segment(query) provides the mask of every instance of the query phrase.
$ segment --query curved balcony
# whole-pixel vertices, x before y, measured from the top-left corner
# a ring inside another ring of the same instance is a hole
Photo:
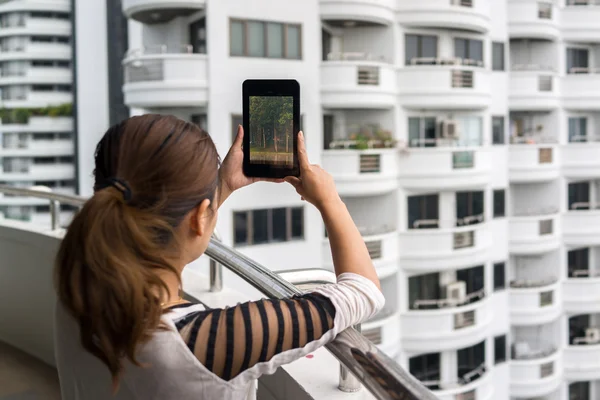
[[[558,249],[561,243],[561,224],[560,213],[553,210],[548,210],[550,214],[542,210],[531,213],[534,215],[520,216],[513,216],[509,218],[509,250],[511,254],[520,255],[527,255],[538,254]]]
[[[409,310],[401,315],[402,343],[403,349],[409,352],[434,352],[452,350],[471,346],[485,339],[489,334],[488,329],[493,318],[493,312],[488,297],[477,300],[474,296],[474,303],[458,306],[450,300],[433,300],[421,301],[426,307],[435,303],[444,308],[424,310]],[[474,295],[486,296],[483,291]]]
[[[453,385],[453,388],[436,391],[434,393],[437,397],[438,400],[454,400],[467,399],[488,400],[492,400],[494,397],[494,384],[491,371],[485,371],[479,379],[463,385]]]
[[[567,0],[567,6],[561,9],[561,23],[562,37],[565,41],[582,42],[600,42],[600,26],[597,24],[600,19],[600,2],[593,0]]]
[[[541,325],[553,321],[561,315],[562,309],[560,285],[556,280],[553,281],[549,280],[545,282],[512,282],[509,290],[510,304],[510,312],[511,324],[519,326],[532,325]]]
[[[10,24],[0,29],[0,38],[19,36],[32,36],[36,35],[53,36],[70,36],[72,32],[72,26],[71,21],[59,19],[43,18],[28,17]]]
[[[582,275],[576,278],[568,278],[563,284],[563,288],[564,308],[565,312],[581,314],[584,313],[588,314],[600,313],[600,276],[596,275],[589,276],[589,271],[579,271]]]
[[[5,70],[0,77],[0,85],[19,85],[42,84],[72,84],[72,74],[70,69],[66,68],[38,67],[31,67],[21,73],[12,74]]]
[[[596,209],[583,209],[591,207],[589,203],[575,203],[574,206],[581,209],[568,210],[563,217],[563,238],[565,245],[578,246],[600,246],[600,210]],[[596,208],[599,206],[591,204],[592,208]]]
[[[400,348],[400,329],[399,316],[396,312],[391,314],[385,315],[385,314],[376,316],[374,319],[361,324],[361,332],[365,337],[373,342],[376,346],[390,357],[394,358],[398,355]]]
[[[2,175],[2,180],[9,182],[36,181],[61,180],[69,180],[75,178],[75,168],[73,164],[35,164],[23,170],[15,171],[8,171],[0,172]]]
[[[160,23],[165,23],[179,16],[185,16],[190,15],[205,8],[206,0],[123,0],[122,6],[123,12],[127,17],[137,20],[139,22],[147,24]]]
[[[378,61],[364,60],[345,60],[335,61],[331,60],[321,63],[321,99],[323,107],[332,108],[352,108],[385,109],[392,108],[396,103],[396,78],[393,65]],[[340,58],[348,57],[348,54],[342,54]],[[369,58],[365,55],[361,55],[357,58]]]
[[[19,121],[3,119],[0,128],[0,132],[23,133],[27,133],[50,132],[54,133],[61,132],[73,132],[73,117],[57,117],[35,116],[31,116],[25,120]]]
[[[578,68],[573,70],[563,78],[562,87],[562,94],[564,107],[569,109],[584,110],[595,110],[600,108],[600,68]]]
[[[556,351],[548,356],[531,359],[512,359],[510,365],[510,392],[511,396],[522,398],[531,398],[549,395],[561,386],[563,377],[563,361],[561,351]]]
[[[322,167],[329,172],[335,180],[338,191],[342,196],[366,196],[387,193],[398,188],[397,149],[370,149],[368,150],[325,150],[322,154]]]
[[[398,69],[398,83],[401,105],[410,109],[485,109],[491,104],[491,72],[483,68],[458,65],[412,65]],[[444,60],[431,60],[435,63],[444,63]]]
[[[441,229],[412,229],[400,233],[400,254],[401,266],[407,270],[417,271],[448,270],[460,268],[466,265],[474,265],[487,262],[489,255],[489,248],[492,244],[492,237],[489,223],[481,223],[473,225]]]
[[[508,5],[507,14],[509,25],[509,36],[512,38],[554,40],[558,38],[560,34],[558,14],[558,8],[549,2],[539,2],[536,0],[509,0]]]
[[[398,231],[387,232],[379,230],[370,231],[360,229],[372,260],[380,279],[388,277],[397,273],[399,268],[398,261]],[[323,261],[324,267],[333,270],[333,260],[330,248],[329,240],[325,239],[323,243]]]
[[[70,44],[64,43],[39,43],[17,44],[6,43],[2,48],[0,54],[0,61],[43,60],[70,60],[72,56],[72,49]]]
[[[556,179],[560,176],[559,157],[559,147],[555,144],[518,144],[509,146],[509,180],[513,183],[519,183],[542,182]]]
[[[515,65],[510,73],[509,100],[511,110],[518,111],[541,111],[554,109],[560,107],[560,100],[558,84],[559,82],[555,72],[548,70],[542,70],[540,66],[520,65]]]
[[[321,20],[330,21],[358,21],[369,22],[379,24],[389,24],[394,22],[396,2],[395,0],[319,0]]]
[[[400,185],[406,188],[417,189],[428,189],[435,188],[441,190],[485,185],[490,178],[492,159],[489,149],[478,147],[410,147],[399,156]]]
[[[563,175],[570,178],[581,178],[600,177],[600,159],[597,154],[600,154],[600,142],[592,142],[570,143],[561,147],[561,151]]]
[[[566,347],[564,351],[564,361],[565,379],[573,381],[592,381],[600,379],[600,344],[595,344],[591,345],[571,345]]]
[[[489,31],[491,19],[491,11],[489,1],[483,0],[463,1],[457,0],[403,0],[398,2],[398,10],[397,19],[402,25],[418,28],[428,27],[433,28],[459,29],[485,33]]]
[[[208,83],[207,58],[205,54],[182,53],[176,54],[162,51],[158,54],[152,54],[147,50],[131,53],[123,62],[125,73],[125,83],[123,89],[125,102],[129,107],[148,108],[177,107],[201,107],[207,105],[208,97]]]

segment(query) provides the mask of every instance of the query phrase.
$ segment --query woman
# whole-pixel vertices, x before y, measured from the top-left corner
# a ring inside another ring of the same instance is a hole
[[[68,230],[57,255],[55,277],[59,301],[56,316],[56,356],[64,400],[129,399],[239,399],[252,396],[252,382],[262,374],[272,373],[280,366],[302,357],[329,342],[341,331],[374,315],[384,304],[377,277],[364,242],[336,191],[332,178],[320,168],[308,162],[303,135],[299,135],[298,148],[301,176],[285,178],[305,200],[316,206],[321,213],[329,236],[338,283],[320,287],[313,292],[287,299],[251,302],[224,309],[207,309],[201,304],[188,303],[181,298],[181,272],[186,265],[200,257],[207,247],[216,223],[218,208],[232,192],[253,182],[242,174],[242,153],[243,131],[240,126],[235,142],[221,166],[215,146],[209,135],[194,125],[169,116],[145,115],[127,120],[109,129],[96,148],[95,194],[75,217]]]

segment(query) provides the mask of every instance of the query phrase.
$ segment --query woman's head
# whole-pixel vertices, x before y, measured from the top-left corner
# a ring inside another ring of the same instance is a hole
[[[152,331],[159,327],[162,313],[161,303],[171,295],[162,278],[166,274],[179,275],[183,266],[200,256],[206,248],[216,222],[219,157],[211,137],[195,125],[170,116],[147,115],[131,118],[109,129],[97,146],[95,158],[95,194],[75,217],[67,232],[57,255],[55,277],[59,299],[78,322],[84,347],[107,364],[116,382],[124,357],[134,362],[137,346],[150,338]]]

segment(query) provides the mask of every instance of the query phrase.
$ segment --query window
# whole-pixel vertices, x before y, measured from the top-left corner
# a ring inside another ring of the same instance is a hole
[[[568,400],[591,400],[590,387],[590,381],[582,381],[580,382],[576,382],[569,384],[569,389]]]
[[[476,192],[456,192],[456,216],[457,218],[456,225],[461,226],[475,224],[483,222],[484,216],[484,193],[483,191]]]
[[[230,22],[230,56],[261,57],[283,59],[301,59],[302,55],[301,46],[302,42],[301,37],[301,26],[297,24],[286,24],[282,23],[232,19]]]
[[[439,196],[436,194],[431,195],[409,196],[408,199],[408,220],[409,224],[408,229],[417,229],[438,228],[439,224]]]
[[[568,184],[568,202],[569,210],[590,210],[590,182],[575,182]]]
[[[454,42],[455,50],[455,57],[461,58],[465,64],[470,64],[478,66],[483,66],[483,42],[480,40],[473,39],[455,38]]]
[[[493,217],[498,218],[505,217],[506,212],[505,205],[505,189],[493,190]]]
[[[331,145],[334,140],[334,116],[325,114],[323,116],[323,145],[325,150],[330,149]]]
[[[505,71],[505,44],[502,42],[492,42],[492,70],[497,71]]]
[[[205,54],[207,53],[207,41],[206,20],[204,16],[200,19],[190,24],[189,35],[190,33],[190,44],[192,45],[194,53]]]
[[[569,344],[573,345],[579,343],[574,339],[581,338],[586,338],[586,329],[591,328],[591,319],[589,314],[584,314],[582,315],[577,315],[569,318]]]
[[[33,67],[51,67],[53,66],[53,62],[52,61],[44,60],[33,60],[32,59],[31,64]]]
[[[479,374],[475,374],[474,377],[472,373],[483,365],[485,364],[485,341],[480,342],[480,343],[470,347],[458,350],[457,353],[458,358],[457,361],[457,366],[459,379],[461,379],[466,383],[471,382],[477,379],[482,375],[484,371]]]
[[[261,209],[248,211],[234,212],[234,239],[235,245],[250,245],[282,242],[304,238],[304,210],[301,206],[296,208]]]
[[[482,291],[484,288],[484,267],[482,266],[473,267],[459,270],[456,271],[456,281],[462,281],[466,283],[466,290],[467,294],[470,294]]]
[[[568,278],[582,278],[589,277],[590,273],[589,268],[589,248],[582,248],[568,251]]]
[[[506,335],[505,335],[495,337],[494,342],[494,359],[495,365],[506,361],[507,350],[507,346]]]
[[[441,300],[440,279],[439,273],[432,273],[410,277],[409,278],[409,309],[418,309],[437,308],[437,306],[433,306],[429,303],[425,304],[419,304],[418,300]]]
[[[208,130],[207,123],[207,115],[205,114],[194,114],[190,116],[190,122],[191,122],[199,127],[203,130],[206,131]]]
[[[548,2],[538,2],[538,18],[543,19],[552,19],[552,12],[553,4]]]
[[[494,291],[505,289],[506,285],[505,263],[503,262],[498,262],[500,263],[496,263],[493,265],[494,273]]]
[[[54,89],[55,89],[53,85],[43,84],[35,84],[33,85],[32,86],[32,90],[35,91],[54,91]]]
[[[405,65],[436,64],[438,40],[437,36],[423,35],[417,35],[407,34],[405,37]]]
[[[587,117],[570,117],[568,120],[569,138],[569,142],[587,142]]]
[[[409,133],[409,147],[434,147],[437,145],[436,118],[432,117],[421,118],[419,117],[408,117]]]
[[[35,212],[38,213],[49,213],[50,211],[50,206],[48,205],[43,205],[41,206],[36,206],[35,208]]]
[[[589,65],[589,50],[581,48],[567,48],[567,74],[576,73],[587,73]]]
[[[492,128],[493,140],[492,144],[497,145],[502,145],[506,143],[505,116],[492,116]]]
[[[409,373],[422,382],[439,382],[441,377],[440,374],[440,353],[430,353],[409,358]],[[426,385],[431,390],[439,390],[439,385],[437,384]]]

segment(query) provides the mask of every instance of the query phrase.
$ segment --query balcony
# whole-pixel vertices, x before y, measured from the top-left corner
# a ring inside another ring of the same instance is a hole
[[[387,109],[391,108],[396,104],[397,88],[394,66],[385,62],[370,60],[370,56],[360,53],[345,53],[341,54],[330,54],[330,61],[326,61],[321,64],[321,101],[324,108],[336,108]]]
[[[0,147],[0,157],[54,157],[65,156],[74,154],[74,142],[71,140],[31,140],[24,144],[26,145],[13,148]]]
[[[549,279],[545,281],[533,282],[516,282],[512,283],[509,291],[510,303],[510,312],[511,324],[519,326],[536,325],[540,325],[551,322],[560,316],[562,310],[561,287],[557,280],[551,280]]]
[[[556,40],[560,34],[558,12],[558,8],[550,1],[524,0],[509,0],[507,13],[509,24],[509,34],[510,38],[531,39]]]
[[[483,0],[430,0],[426,1],[416,0],[400,0],[398,3],[398,12],[397,17],[399,22],[404,25],[419,28],[427,27],[430,28],[440,28],[466,30],[482,33],[488,32],[490,28],[491,14],[489,1]]]
[[[191,47],[185,47],[182,53],[168,53],[166,47],[158,48],[159,54],[152,54],[152,50],[146,49],[130,53],[123,62],[125,73],[125,83],[123,88],[125,100],[125,104],[131,107],[146,108],[181,107],[202,107],[207,105],[208,99],[208,75],[207,56],[203,54],[196,54],[191,52]]]
[[[398,231],[389,231],[384,228],[373,230],[361,229],[359,228],[369,251],[371,258],[380,278],[382,279],[398,273]],[[324,267],[333,270],[333,261],[330,248],[329,240],[325,239],[323,243],[323,261]]]
[[[0,85],[18,85],[39,84],[72,84],[72,71],[68,68],[36,67],[30,67],[26,70],[22,70],[17,73],[12,73],[9,71],[1,71],[0,81]]]
[[[177,17],[184,16],[188,16],[205,8],[206,4],[206,0],[123,0],[122,6],[124,14],[128,17],[145,24],[155,24],[168,22]]]
[[[510,392],[511,396],[522,398],[531,398],[549,395],[561,386],[563,377],[563,363],[561,350],[554,352],[548,356],[530,359],[512,359],[510,365]]]
[[[398,83],[401,105],[410,109],[485,109],[491,104],[491,72],[482,68],[459,65],[469,60],[450,59],[446,60],[436,59],[414,59],[415,64],[398,69]]]
[[[395,358],[398,354],[400,350],[400,329],[399,316],[397,313],[387,314],[383,314],[379,315],[372,320],[362,324],[361,333],[387,355],[392,358]]]
[[[0,54],[0,61],[29,60],[67,60],[71,59],[72,51],[71,45],[67,43],[29,43],[27,44],[5,44],[2,48]]]
[[[511,254],[518,255],[527,255],[538,254],[558,249],[561,243],[561,217],[559,212],[555,210],[538,210],[528,213],[531,215],[521,216],[513,216],[509,218],[509,250]]]
[[[72,25],[70,20],[42,18],[37,18],[27,17],[15,22],[15,23],[0,29],[0,37],[26,36],[39,35],[46,35],[51,36],[55,35],[64,36],[70,36],[72,32]]]
[[[22,170],[14,171],[8,171],[0,172],[3,180],[9,182],[32,181],[36,180],[40,181],[49,180],[69,180],[75,178],[75,167],[71,164],[36,164]]]
[[[493,313],[489,299],[485,297],[485,293],[482,291],[471,295],[473,303],[457,307],[456,303],[449,300],[432,300],[422,301],[425,307],[437,302],[438,309],[409,310],[401,315],[402,343],[403,349],[408,352],[436,352],[452,350],[471,346],[485,339],[489,334],[488,329],[493,318]]]
[[[486,263],[489,257],[489,248],[492,244],[492,237],[489,223],[484,222],[473,225],[439,229],[411,229],[400,233],[400,264],[405,270],[428,272],[432,270],[450,270],[462,268],[466,265],[474,265]]]
[[[359,21],[380,24],[390,24],[394,22],[395,17],[396,0],[319,0],[321,20],[330,21]]]
[[[19,121],[15,120],[7,119],[2,120],[2,124],[0,126],[0,131],[4,132],[19,133],[33,133],[50,132],[54,133],[61,132],[73,132],[73,121],[72,117],[58,117],[36,116],[30,116]]]
[[[595,137],[593,141],[587,141],[576,143],[569,143],[561,147],[562,161],[562,167],[564,176],[571,178],[581,178],[600,177],[600,159],[597,154],[600,154],[600,142]]]
[[[600,42],[600,28],[597,23],[600,19],[600,1],[596,0],[566,0],[566,7],[562,8],[561,13],[561,22],[562,36],[565,41],[582,42]]]
[[[597,204],[583,203],[574,203],[575,209],[568,210],[563,217],[563,228],[564,244],[572,246],[596,246],[600,244],[600,212]]]
[[[563,288],[564,308],[565,312],[581,314],[584,313],[600,313],[600,276],[596,273],[590,274],[588,270],[575,271],[581,274],[577,277],[569,278],[563,282]]]
[[[560,91],[558,85],[559,81],[554,71],[535,65],[515,65],[510,73],[509,101],[511,110],[516,111],[541,111],[554,109],[560,107],[560,99],[559,95]]]
[[[521,183],[542,182],[556,179],[560,176],[559,158],[559,148],[557,144],[551,143],[547,144],[538,143],[534,144],[518,144],[509,146],[509,179],[511,183]]]
[[[356,150],[325,150],[322,154],[322,166],[334,177],[338,191],[343,196],[367,196],[388,193],[397,189],[398,183],[397,149],[378,149]]]
[[[30,92],[24,93],[13,94],[9,92],[5,92],[3,96],[3,106],[6,108],[40,108],[48,106],[49,104],[54,105],[73,103],[73,95],[71,91],[66,92],[50,91],[31,91]]]
[[[492,167],[492,159],[489,149],[478,147],[409,147],[399,156],[400,183],[402,187],[413,189],[429,189],[444,190],[485,185],[489,180]]]
[[[562,94],[564,107],[569,109],[584,110],[595,110],[600,108],[600,68],[573,68],[567,75],[563,77],[562,88]]]
[[[564,351],[564,361],[565,379],[572,381],[592,381],[600,379],[600,343],[595,344],[585,345],[571,345],[566,347]]]
[[[473,381],[462,385],[456,384],[453,388],[436,391],[435,394],[439,400],[467,400],[471,399],[484,400],[492,400],[494,395],[494,384],[491,371],[485,371],[481,377]]]

